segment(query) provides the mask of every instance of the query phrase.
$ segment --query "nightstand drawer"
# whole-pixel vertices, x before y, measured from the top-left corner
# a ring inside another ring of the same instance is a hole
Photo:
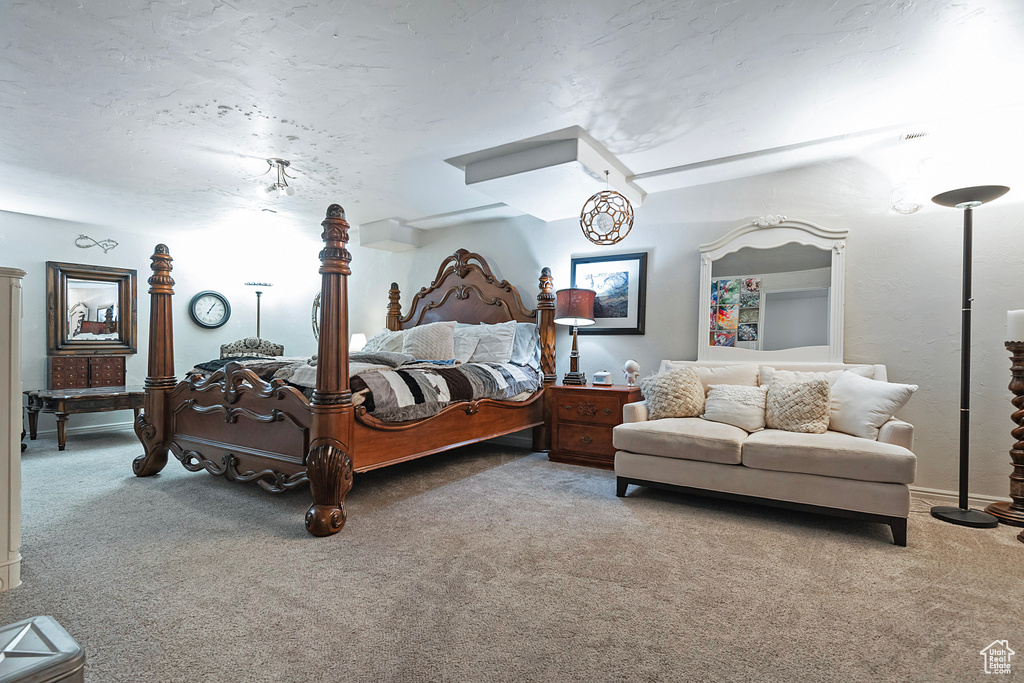
[[[579,453],[610,456],[614,456],[615,449],[612,445],[612,427],[589,425],[582,425],[567,423],[561,423],[558,430],[556,447],[558,451],[571,451]]]
[[[605,394],[595,391],[577,392],[563,391],[558,394],[556,408],[558,420],[566,422],[583,422],[589,424],[597,424],[615,426],[622,422],[622,410],[620,397],[613,394]]]

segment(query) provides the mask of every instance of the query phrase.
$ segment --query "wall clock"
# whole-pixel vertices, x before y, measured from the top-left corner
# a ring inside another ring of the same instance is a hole
[[[214,291],[207,290],[197,293],[192,299],[189,305],[189,314],[193,321],[199,326],[210,329],[218,328],[226,323],[230,316],[230,304],[224,295]]]

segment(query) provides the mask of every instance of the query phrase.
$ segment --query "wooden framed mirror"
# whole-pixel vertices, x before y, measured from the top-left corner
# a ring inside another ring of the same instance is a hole
[[[137,292],[136,271],[132,269],[54,262],[47,262],[47,333],[48,355],[133,354],[137,352]]]
[[[700,317],[697,360],[769,361],[843,362],[845,251],[847,230],[826,228],[802,220],[789,220],[784,217],[763,217],[735,229],[716,241],[701,245]]]

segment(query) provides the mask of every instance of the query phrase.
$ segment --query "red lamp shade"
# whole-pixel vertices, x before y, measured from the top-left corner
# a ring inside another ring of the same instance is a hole
[[[594,306],[596,294],[595,290],[570,288],[572,289],[563,289],[556,292],[555,324],[570,325],[582,326],[594,324]]]

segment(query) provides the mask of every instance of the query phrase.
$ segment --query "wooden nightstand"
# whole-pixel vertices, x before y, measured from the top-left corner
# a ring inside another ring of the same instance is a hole
[[[613,469],[615,449],[612,444],[612,428],[622,423],[622,405],[643,400],[639,387],[630,387],[623,385],[601,386],[572,386],[558,385],[547,389],[551,392],[552,430],[552,446],[548,456],[551,461]]]

